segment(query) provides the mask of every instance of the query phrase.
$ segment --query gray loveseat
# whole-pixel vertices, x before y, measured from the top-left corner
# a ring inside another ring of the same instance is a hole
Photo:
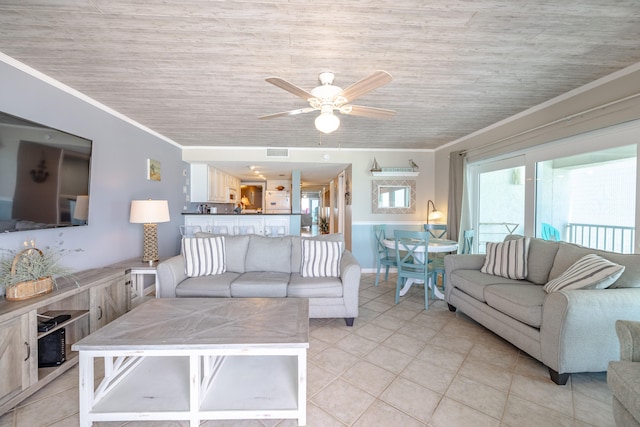
[[[528,271],[525,280],[516,280],[480,272],[485,260],[485,255],[449,255],[445,257],[445,299],[451,311],[459,310],[547,366],[552,380],[557,384],[565,385],[571,373],[607,371],[608,361],[619,359],[619,347],[614,324],[619,319],[640,320],[640,270],[640,255],[625,255],[591,249],[563,242],[554,242],[531,238],[527,261]],[[617,264],[624,265],[625,269],[621,276],[607,289],[584,289],[560,290],[548,293],[542,288],[549,280],[557,278],[583,256],[594,253]]]
[[[309,298],[309,317],[314,318],[334,318],[343,317],[349,326],[353,325],[354,318],[358,316],[358,296],[361,273],[360,266],[350,251],[343,249],[338,270],[338,277],[305,277],[302,273],[303,259],[302,240],[339,241],[344,246],[343,236],[339,234],[330,234],[306,239],[298,236],[268,237],[257,235],[224,235],[226,272],[195,277],[187,277],[184,256],[180,254],[160,263],[157,268],[158,278],[157,297],[165,298],[180,297],[301,297]],[[195,237],[210,237],[215,236],[207,233],[198,233]]]

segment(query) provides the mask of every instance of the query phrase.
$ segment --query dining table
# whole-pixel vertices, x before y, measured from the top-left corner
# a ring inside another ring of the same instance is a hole
[[[458,247],[458,242],[452,240],[436,238],[431,238],[428,243],[427,252],[432,253],[449,253],[457,251]],[[422,283],[422,280],[410,278],[407,278],[403,287],[399,293],[400,296],[404,296],[414,283]],[[440,299],[444,299],[444,295],[433,282],[426,285],[432,288],[435,296]],[[395,250],[395,239],[384,239],[383,244],[388,248]],[[416,255],[424,252],[424,248],[419,247],[416,251]]]

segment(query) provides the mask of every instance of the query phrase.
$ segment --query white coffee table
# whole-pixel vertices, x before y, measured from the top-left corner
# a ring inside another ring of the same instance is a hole
[[[201,420],[224,419],[297,418],[299,425],[306,425],[306,384],[308,337],[308,300],[299,298],[234,299],[227,298],[168,298],[149,301],[74,344],[72,349],[79,351],[80,379],[80,426],[91,426],[94,421],[155,420],[188,420],[191,427],[197,427]],[[96,388],[94,382],[94,358],[104,358],[105,377]]]

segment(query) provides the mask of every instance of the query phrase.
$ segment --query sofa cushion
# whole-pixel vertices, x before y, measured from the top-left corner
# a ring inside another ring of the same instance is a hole
[[[513,279],[509,279],[480,272],[479,270],[469,270],[462,269],[458,270],[454,270],[450,275],[450,284],[479,301],[485,302],[484,287],[497,284],[511,284],[515,285],[524,284],[528,284],[528,282]]]
[[[486,286],[484,289],[484,296],[487,304],[497,310],[532,327],[540,328],[542,320],[542,310],[543,304],[546,294],[540,285],[539,286],[527,282],[518,284],[499,284]]]
[[[625,270],[616,282],[610,288],[629,288],[640,287],[640,254],[622,254],[605,251],[597,250],[565,242],[560,242],[558,251],[553,266],[549,275],[550,280],[555,279],[563,273],[574,263],[585,255],[592,253],[596,254],[617,264],[625,266]]]
[[[209,275],[216,275],[226,272],[225,257],[225,236],[217,236],[204,238],[188,237],[182,238],[182,252],[185,263],[185,274],[189,277],[195,277]]]
[[[608,364],[607,379],[607,384],[612,394],[630,414],[634,417],[637,423],[640,418],[640,366],[638,362],[620,361],[613,361]],[[634,425],[632,424],[623,424],[626,425]]]
[[[321,241],[307,239],[303,239],[302,244],[302,264],[301,273],[303,277],[340,277],[340,263],[342,252],[342,242]]]
[[[226,267],[226,271],[241,273],[245,273],[245,260],[249,243],[250,235],[224,235],[225,239],[225,248],[226,252],[225,257]],[[198,237],[203,237],[220,236],[215,234],[203,232],[197,232],[195,236]]]
[[[488,242],[486,245],[486,254],[485,261],[481,269],[481,272],[512,279],[524,279],[527,275],[527,261],[530,238],[525,237],[520,239],[510,240],[502,242]]]
[[[536,284],[543,285],[547,283],[549,279],[549,274],[553,265],[559,246],[558,242],[547,241],[540,239],[531,239],[529,249],[527,261],[527,273],[526,280]]]
[[[545,292],[552,292],[561,290],[582,289],[604,289],[610,286],[621,276],[625,269],[625,267],[614,263],[595,254],[588,254],[577,261],[558,277],[548,282],[544,287]]]
[[[259,272],[248,272],[241,275],[231,283],[231,297],[287,297],[287,285],[291,275],[287,273],[268,271],[261,271]]]
[[[290,237],[268,237],[257,235],[251,235],[245,261],[245,272],[268,271],[286,273],[291,273],[290,259],[291,257],[291,241]]]
[[[230,288],[231,283],[240,275],[238,273],[226,272],[218,275],[194,277],[186,279],[177,285],[175,292],[177,297],[231,297]]]
[[[343,288],[341,280],[339,278],[331,277],[307,277],[303,278],[299,273],[293,273],[292,272],[287,291],[287,297],[296,297],[313,298],[318,297],[322,298],[331,297],[343,297]]]
[[[301,272],[302,258],[302,242],[306,240],[333,241],[342,242],[342,250],[344,251],[345,247],[344,242],[344,238],[343,234],[339,233],[335,233],[331,234],[323,234],[315,236],[309,237],[291,236],[292,240],[292,246],[291,269],[292,272]]]

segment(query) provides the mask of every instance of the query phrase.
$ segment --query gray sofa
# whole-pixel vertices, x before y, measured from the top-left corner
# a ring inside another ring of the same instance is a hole
[[[640,322],[619,320],[615,323],[620,345],[620,361],[610,361],[607,378],[608,386],[613,396],[612,401],[614,418],[617,426],[634,427],[640,427]]]
[[[361,272],[360,266],[350,251],[344,249],[344,240],[342,234],[330,234],[305,239],[298,236],[268,237],[257,235],[224,235],[226,271],[221,274],[187,277],[184,256],[180,254],[160,263],[157,269],[157,297],[165,298],[180,297],[302,297],[309,299],[309,317],[314,318],[344,318],[348,326],[352,326],[354,318],[358,316],[358,297]],[[340,259],[339,277],[304,277],[301,271],[303,265],[302,240],[321,240],[342,242],[343,251]],[[196,237],[210,237],[215,235],[197,232]]]
[[[528,271],[524,280],[516,280],[480,272],[486,255],[449,255],[445,257],[445,299],[451,311],[459,310],[547,366],[552,380],[557,384],[565,385],[571,373],[607,371],[608,361],[619,359],[619,348],[614,323],[619,319],[640,320],[640,270],[640,255],[626,255],[596,250],[562,242],[554,242],[531,238],[527,259]],[[605,289],[583,289],[563,290],[547,293],[542,286],[550,280],[557,278],[583,256],[592,253],[624,266],[625,270],[613,285]]]

